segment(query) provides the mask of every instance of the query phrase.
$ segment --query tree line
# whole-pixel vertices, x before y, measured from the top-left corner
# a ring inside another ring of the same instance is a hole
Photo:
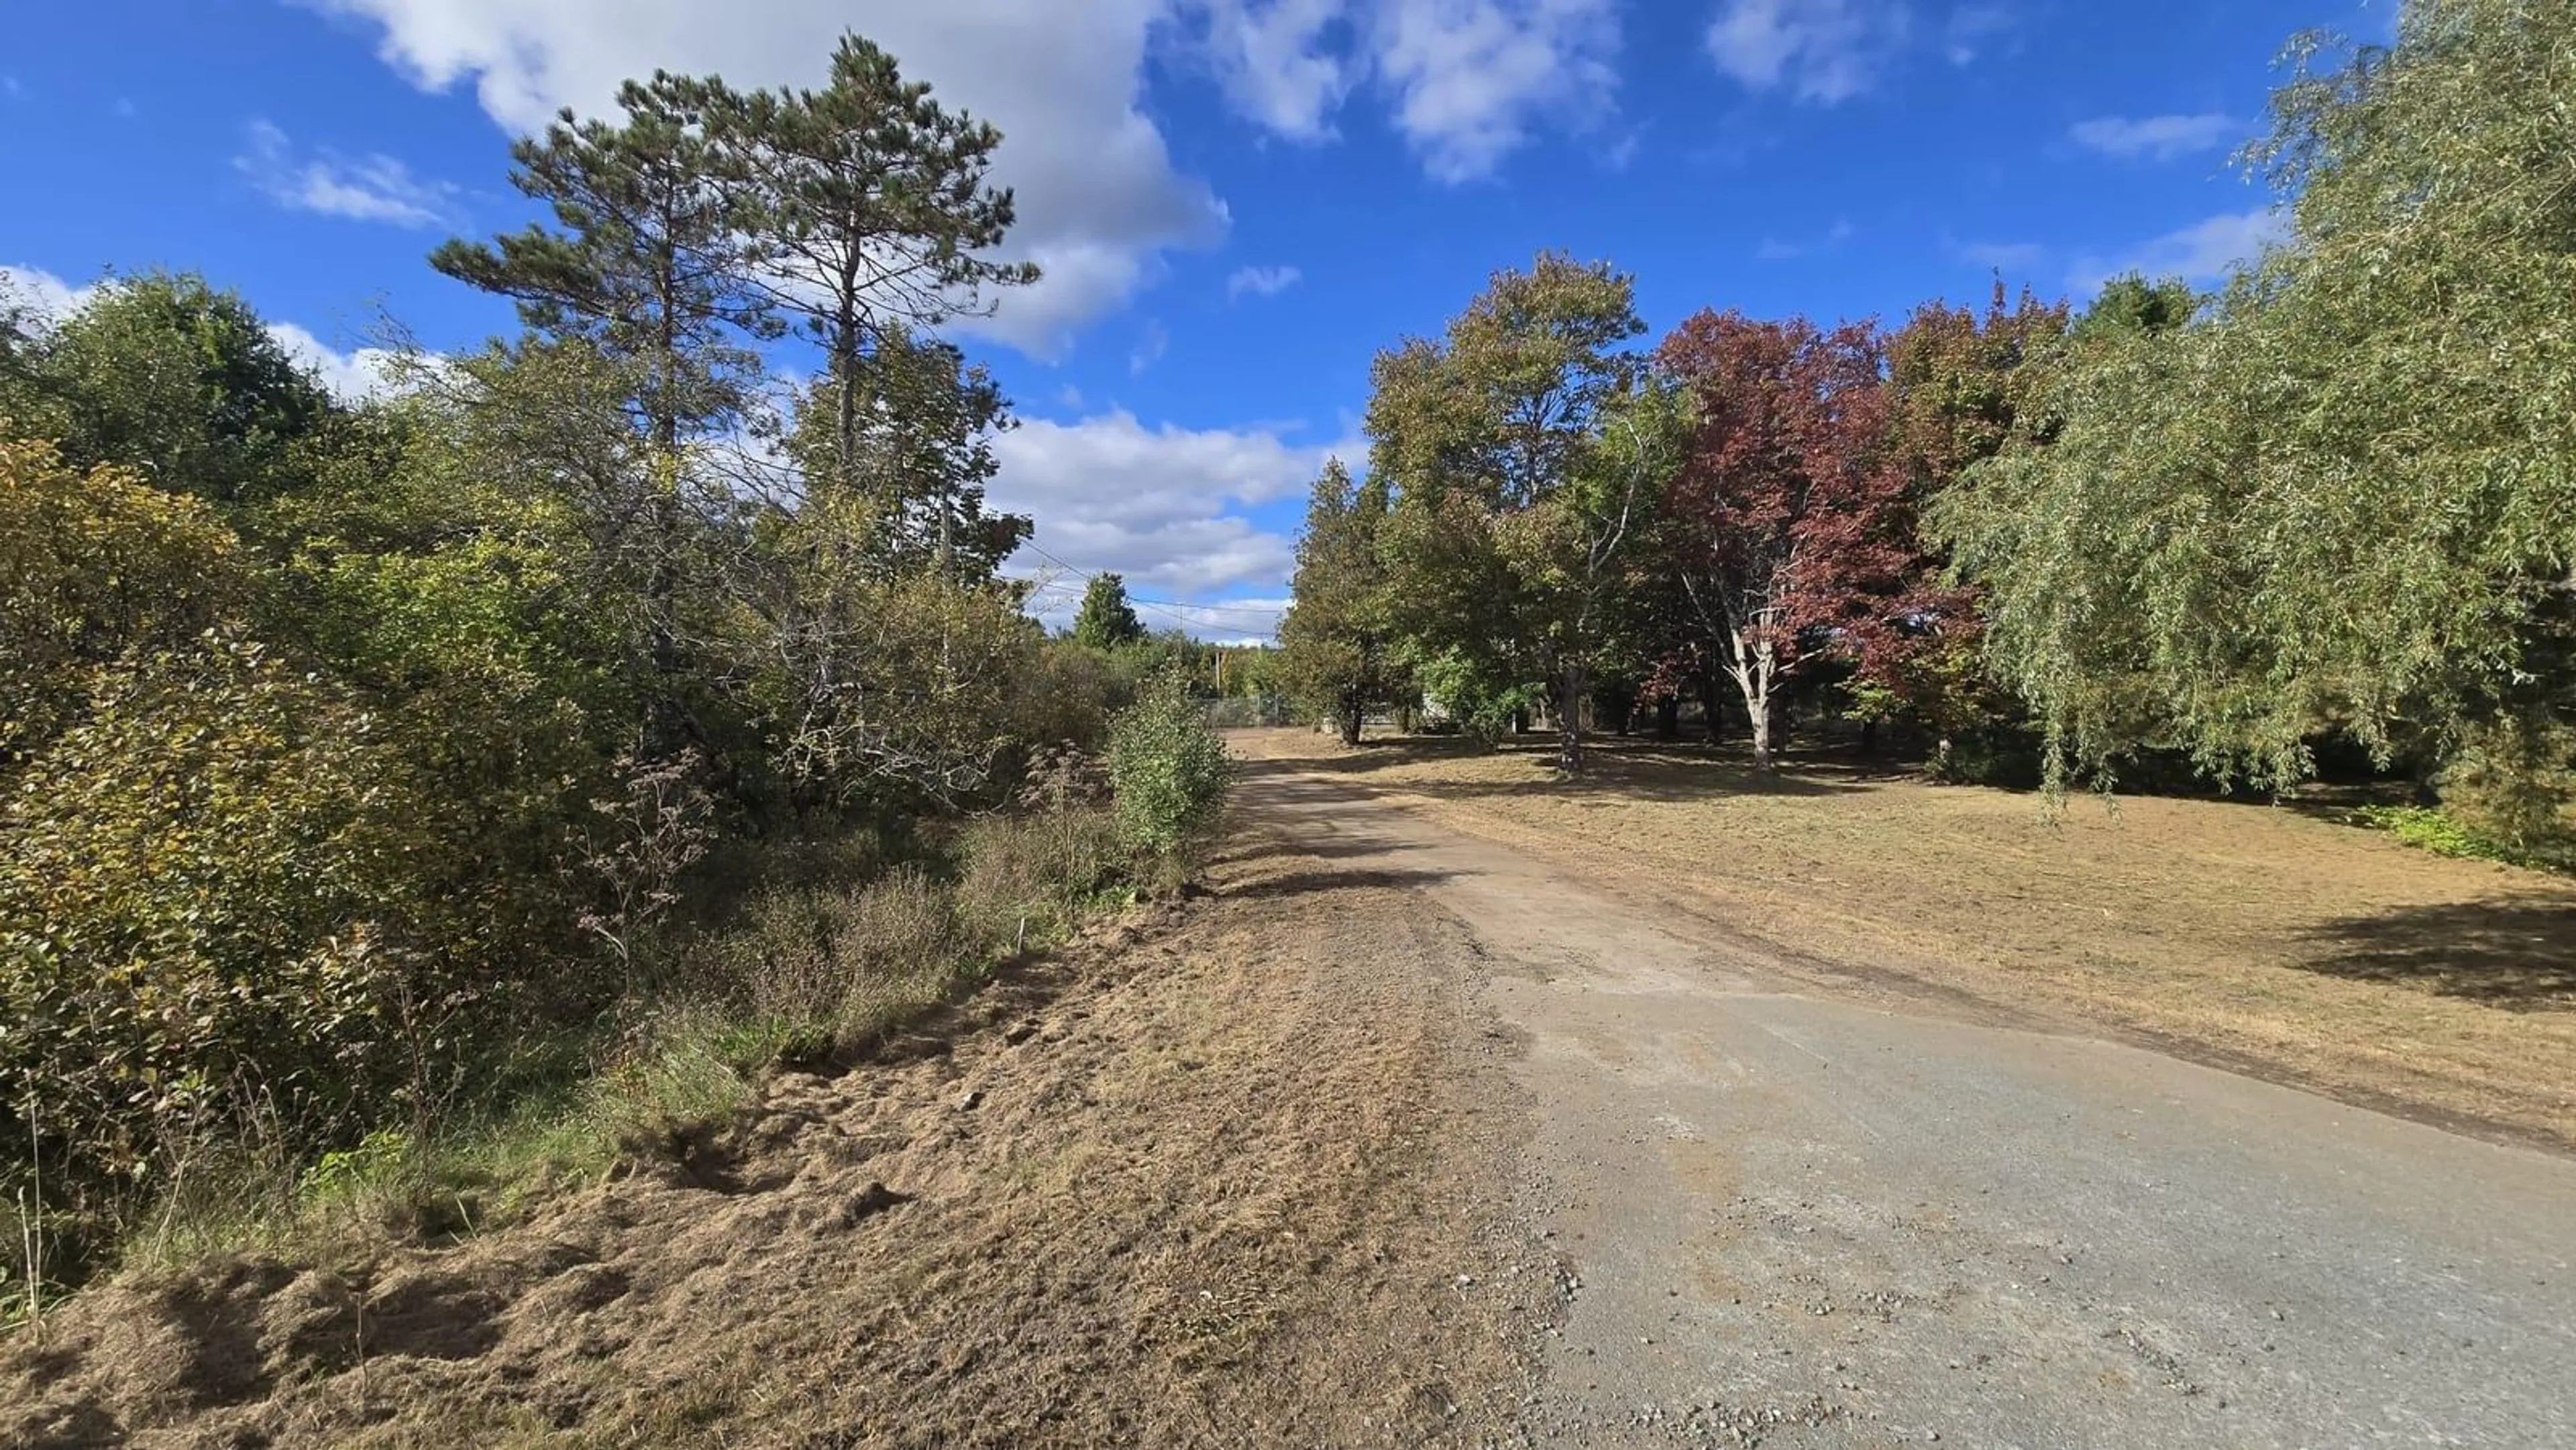
[[[820,88],[753,92],[666,73],[624,86],[609,117],[563,116],[514,148],[512,179],[543,217],[527,229],[438,247],[436,269],[515,303],[522,330],[458,356],[402,351],[376,396],[343,401],[293,363],[242,299],[186,274],[108,278],[62,318],[0,301],[0,1127],[0,1188],[26,1220],[106,1232],[217,1146],[259,1138],[293,1161],[389,1123],[424,1133],[567,1026],[611,1021],[667,962],[653,943],[811,857],[941,865],[942,822],[1009,803],[1041,746],[1110,744],[1131,845],[1166,860],[1203,837],[1222,775],[1185,691],[1044,633],[999,567],[1032,525],[985,503],[1007,405],[991,379],[934,330],[1035,279],[1032,267],[991,260],[1013,221],[1013,198],[987,175],[1000,137],[850,36]],[[990,891],[1055,889],[1022,876],[1088,872],[1071,826],[1023,842],[1040,864],[985,869]],[[730,984],[765,1002],[771,969],[748,963]],[[1110,740],[1107,716],[1140,691],[1154,699]]]
[[[2281,199],[2282,237],[2209,296],[2176,281],[2118,278],[2083,309],[1998,289],[1983,309],[1929,303],[1892,328],[1701,311],[1645,351],[1629,276],[1554,253],[1496,277],[1443,331],[1381,352],[1373,370],[1366,475],[1328,467],[1311,499],[1280,663],[1304,700],[1355,739],[1365,713],[1430,701],[1489,735],[1550,715],[1565,768],[1582,767],[1586,713],[1613,723],[1690,698],[1744,722],[1756,762],[1768,767],[1782,700],[1828,693],[1845,714],[1916,728],[1942,770],[1971,775],[2020,748],[2051,784],[2187,772],[2205,781],[2285,790],[2345,756],[2411,775],[2480,830],[2517,843],[2564,835],[2576,786],[2576,345],[2562,314],[2576,268],[2576,160],[2554,129],[2576,84],[2576,12],[2527,0],[2410,0],[2385,47],[2302,37],[2248,161]]]

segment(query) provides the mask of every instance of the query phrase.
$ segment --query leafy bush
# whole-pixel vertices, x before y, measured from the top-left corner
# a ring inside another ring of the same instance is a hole
[[[2435,781],[2444,810],[2478,834],[2524,856],[2568,855],[2576,844],[2576,728],[2509,716],[2469,731],[2460,748],[2441,767]]]
[[[1110,656],[1063,638],[1036,643],[1018,697],[1020,738],[1033,741],[1064,741],[1085,749],[1099,746],[1109,717],[1133,701],[1137,685],[1132,673]]]
[[[1414,672],[1428,698],[1438,703],[1463,732],[1489,744],[1510,735],[1519,723],[1543,704],[1547,695],[1542,684],[1504,679],[1466,652],[1455,648],[1416,663]]]
[[[2565,849],[2531,849],[2510,844],[2486,834],[2446,810],[2415,806],[2371,806],[2360,808],[2355,814],[2360,823],[2388,832],[2406,845],[2448,857],[2496,862],[2535,869],[2565,871],[2576,870],[2576,853]]]
[[[102,677],[80,721],[24,769],[0,812],[0,1099],[95,1189],[148,1177],[162,1141],[253,1111],[321,1138],[370,1106],[425,1107],[435,1071],[457,1055],[451,1025],[481,985],[462,969],[504,924],[455,869],[473,844],[374,717],[341,692],[248,643],[215,637],[190,654],[162,655]]]
[[[1182,878],[1194,869],[1217,833],[1232,780],[1232,767],[1224,746],[1179,672],[1165,671],[1147,682],[1135,704],[1115,717],[1111,724],[1108,761],[1120,834],[1129,848],[1158,862],[1169,877]]]
[[[0,431],[0,769],[71,723],[88,688],[87,674],[131,651],[179,649],[238,610],[248,590],[237,541],[202,502],[152,489],[129,473],[104,467],[81,473],[66,466],[52,444],[14,439]]]

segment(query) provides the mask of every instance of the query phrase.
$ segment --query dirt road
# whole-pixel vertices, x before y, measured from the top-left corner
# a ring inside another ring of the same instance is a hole
[[[2570,1446],[2576,1430],[2576,1161],[2474,1140],[2124,1045],[2014,1026],[2009,1010],[1949,1000],[1750,947],[1717,924],[1644,911],[1608,880],[1446,830],[1335,774],[1280,759],[1256,764],[1246,804],[1302,849],[1337,862],[1339,887],[1410,892],[1424,917],[1454,921],[1482,971],[1478,1008],[1524,1045],[1512,1072],[1534,1121],[1516,1173],[1518,1223],[1563,1256],[1563,1323],[1542,1331],[1541,1392],[1518,1431],[1537,1444],[2068,1447]]]
[[[886,1055],[839,1076],[779,1075],[743,1122],[461,1236],[232,1258],[100,1285],[0,1345],[0,1446],[1089,1447],[1972,1446],[2052,1450],[2576,1444],[2576,1159],[2473,1139],[2095,1037],[2036,1008],[1926,977],[1746,936],[1721,903],[1676,909],[1673,869],[1620,873],[1615,855],[1494,839],[1352,774],[1296,758],[1252,761],[1238,835],[1198,900],[1104,927],[1052,961],[1026,964]]]

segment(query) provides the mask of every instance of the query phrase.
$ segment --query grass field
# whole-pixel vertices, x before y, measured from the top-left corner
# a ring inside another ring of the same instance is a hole
[[[1641,902],[1706,916],[1799,960],[1980,1002],[2076,1030],[2121,1035],[2497,1136],[2576,1147],[2576,881],[2515,868],[2435,857],[2318,812],[2248,801],[2074,798],[2053,812],[2034,794],[1930,784],[1898,773],[1795,760],[1769,778],[1720,753],[1605,741],[1586,779],[1560,779],[1544,746],[1482,752],[1450,739],[1382,739],[1351,750],[1302,731],[1240,734],[1246,754],[1297,757],[1457,828],[1562,862]]]

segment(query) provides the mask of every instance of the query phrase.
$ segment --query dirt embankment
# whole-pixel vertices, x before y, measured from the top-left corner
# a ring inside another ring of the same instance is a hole
[[[392,1246],[329,1266],[243,1260],[94,1290],[0,1350],[0,1445],[437,1445],[1016,1446],[1475,1443],[1524,1385],[1514,1308],[1544,1312],[1550,1280],[1498,1226],[1510,1088],[1467,1014],[1466,954],[1405,895],[1253,841],[1218,872],[1215,895],[1143,928],[1133,924],[990,990],[912,1060],[775,1083],[755,1117],[695,1155],[556,1202],[530,1221],[447,1246]]]

